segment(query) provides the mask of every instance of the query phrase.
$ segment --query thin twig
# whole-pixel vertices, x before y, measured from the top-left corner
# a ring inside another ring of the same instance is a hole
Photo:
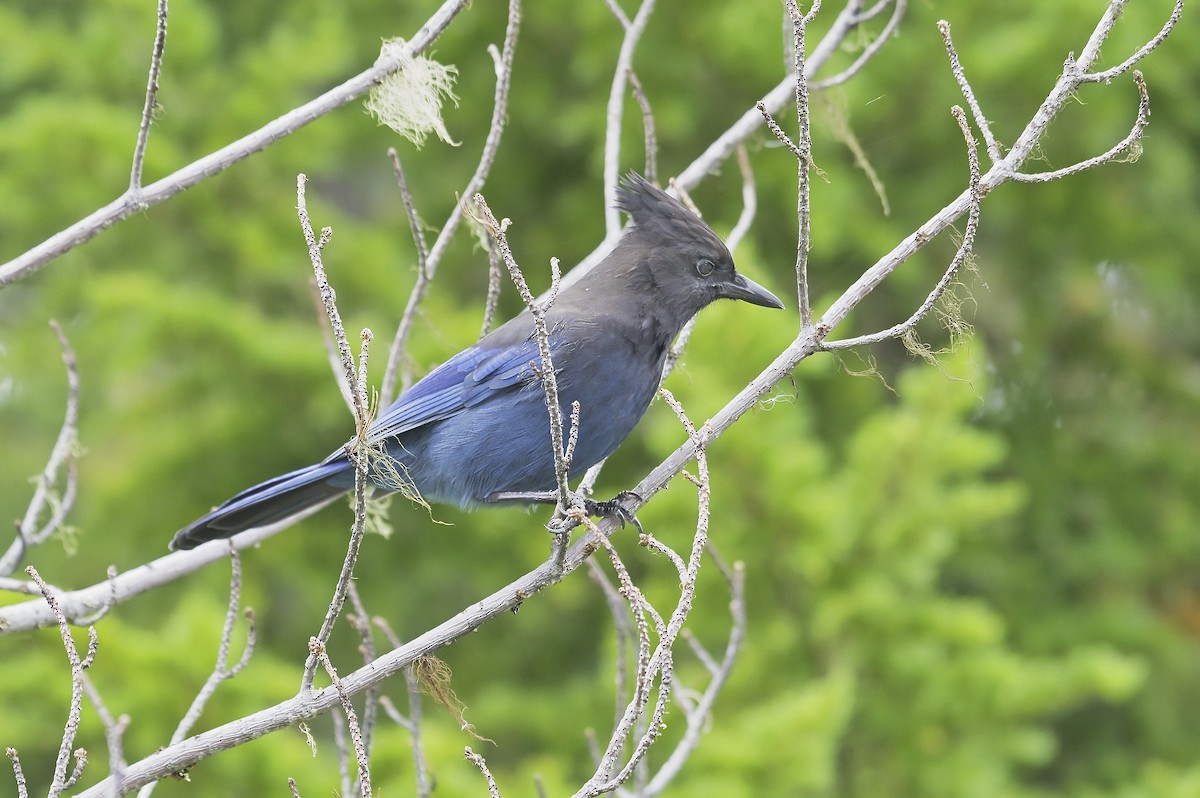
[[[619,593],[627,603],[635,622],[638,641],[633,693],[620,712],[605,750],[596,757],[597,765],[594,775],[575,796],[598,795],[594,790],[600,785],[612,783],[618,757],[647,704],[655,675],[661,670],[654,667],[647,616],[652,609],[641,592],[634,584],[623,562],[609,540],[597,533],[590,519],[582,519],[595,537],[596,542],[606,550],[618,578]],[[662,636],[661,619],[656,612],[652,614],[655,619],[660,641]]]
[[[632,67],[632,59],[638,43],[647,25],[655,6],[655,0],[641,0],[638,10],[630,22],[624,25],[625,31],[617,58],[606,111],[604,158],[604,186],[606,235],[612,236],[621,229],[620,213],[616,203],[620,169],[620,141],[627,79]],[[608,8],[613,9],[614,4],[610,3]]]
[[[1133,70],[1133,78],[1139,93],[1139,105],[1135,121],[1129,133],[1119,142],[1104,153],[1060,169],[1036,173],[1013,172],[1010,176],[1015,182],[1036,183],[1047,182],[1069,176],[1125,157],[1131,153],[1139,142],[1149,122],[1150,110],[1148,91],[1143,74],[1138,70]]]
[[[357,371],[336,303],[336,295],[326,276],[320,253],[332,232],[330,228],[324,228],[319,241],[315,236],[307,211],[305,195],[306,177],[301,173],[297,179],[297,211],[321,297],[334,333],[347,382],[354,386],[354,413],[356,432],[354,439],[345,446],[346,453],[355,467],[355,513],[346,555],[327,613],[315,639],[322,651],[344,606],[347,590],[364,536],[369,460],[366,447],[362,445],[370,423],[369,405],[366,393],[366,371],[371,333],[365,328],[361,334],[361,344]],[[301,684],[301,693],[310,692],[319,657],[310,645],[310,653],[305,663]]]
[[[123,714],[117,718],[113,717],[98,690],[89,677],[85,673],[82,681],[84,691],[100,718],[105,733],[109,762],[109,773],[115,784],[120,782],[127,766],[123,748],[123,735],[130,722],[130,715]],[[116,794],[115,789],[113,793],[114,798]]]
[[[821,347],[828,352],[882,341],[907,335],[929,312],[944,293],[970,255],[978,227],[983,197],[980,191],[981,174],[977,146],[963,110],[960,106],[954,106],[952,111],[966,142],[969,166],[969,191],[972,198],[968,211],[968,222],[961,242],[945,273],[915,312],[905,321],[877,333],[846,339],[824,342]]]
[[[494,240],[489,236],[487,240],[487,247],[489,267],[488,274],[488,287],[485,305],[485,310],[480,332],[480,338],[487,334],[492,328],[499,301],[502,283],[502,263]]]
[[[421,731],[422,708],[421,703],[421,684],[411,664],[404,668],[405,683],[409,709],[409,716],[405,718],[401,716],[389,699],[385,696],[381,702],[391,718],[410,732],[412,754],[414,765],[417,798],[428,798],[433,789],[424,752]],[[401,648],[401,642],[384,618],[376,617],[374,623],[394,648]]]
[[[323,642],[314,637],[309,642],[311,655],[317,658],[324,667],[339,697],[354,748],[358,769],[357,776],[361,798],[371,798],[372,794],[370,778],[369,764],[356,713],[345,687],[329,657]]]
[[[17,749],[8,746],[5,750],[6,756],[10,759],[14,773],[18,796],[18,798],[29,798],[27,785]]]
[[[351,580],[347,592],[353,613],[347,617],[347,620],[360,636],[360,649],[364,665],[370,664],[376,657],[376,650],[371,631],[370,619],[355,582]],[[378,716],[380,689],[374,688],[366,692],[361,723],[364,746],[369,758],[372,749],[373,735]]]
[[[539,302],[530,289],[519,266],[516,262],[507,241],[506,230],[509,220],[498,221],[482,195],[477,193],[474,197],[475,206],[479,208],[481,220],[495,241],[501,257],[515,286],[534,319],[535,335],[539,350],[540,366],[536,369],[545,391],[550,422],[550,432],[554,458],[559,507],[564,510],[570,507],[572,499],[568,481],[570,466],[564,446],[563,422],[557,386],[557,376],[553,363],[548,329],[544,317],[557,295],[561,277],[556,257],[551,259],[552,281],[545,301]]]
[[[957,52],[952,41],[950,23],[941,19],[937,24],[949,56],[951,71],[964,97],[984,140],[987,152],[993,164],[999,162],[1003,157],[996,139],[967,79]]]
[[[297,177],[297,210],[303,233],[307,244],[319,295],[334,335],[343,374],[348,385],[352,385],[356,382],[354,361],[340,314],[336,306],[336,294],[328,280],[322,260],[321,252],[332,234],[332,228],[323,228],[319,240],[315,234],[309,218],[306,203],[306,192],[307,176],[300,173]],[[356,395],[356,404],[354,408],[357,422],[366,418],[366,408],[358,404]]]
[[[720,663],[715,663],[709,656],[705,663],[711,675],[709,684],[687,717],[687,724],[684,734],[672,752],[640,794],[647,797],[659,794],[673,781],[699,743],[706,721],[719,694],[731,672],[745,638],[746,614],[744,595],[745,569],[741,562],[734,563],[732,569],[728,568],[715,553],[709,543],[708,552],[724,575],[730,588],[730,611],[732,622],[724,654]]]
[[[72,684],[70,706],[55,765],[49,796],[55,798],[69,788],[79,776],[86,761],[86,753],[81,749],[75,753],[77,763],[75,772],[69,776],[66,771],[81,718],[84,672],[94,661],[98,644],[97,634],[93,626],[88,627],[89,646],[86,655],[81,658],[71,634],[68,622],[60,607],[54,594],[32,565],[25,569],[27,574],[40,588],[44,599],[56,619],[72,673]]]
[[[134,152],[129,189],[135,195],[141,190],[142,174],[146,149],[157,100],[157,95],[159,88],[159,80],[167,30],[168,0],[158,0],[157,11],[157,24],[144,106]]]
[[[1120,64],[1107,70],[1079,75],[1080,82],[1108,82],[1127,71],[1135,64],[1147,56],[1162,43],[1175,27],[1181,16],[1185,0],[1176,0],[1172,13],[1158,33],[1148,41],[1132,55]],[[1123,0],[1119,3],[1122,8],[1128,0]]]
[[[73,507],[77,489],[76,453],[78,449],[79,379],[75,354],[62,328],[57,321],[51,319],[50,324],[59,342],[66,371],[68,390],[64,420],[48,460],[37,480],[33,495],[23,517],[17,527],[15,539],[0,559],[0,576],[7,576],[15,570],[31,546],[40,545],[61,527],[63,520]],[[65,464],[66,470],[66,483],[60,498],[54,498],[54,489]],[[39,519],[48,506],[50,510],[49,519],[39,527]]]
[[[726,239],[726,245],[730,251],[734,252],[752,225],[755,219],[758,205],[755,179],[746,149],[743,145],[739,145],[736,152],[736,159],[742,180],[742,211]]]
[[[484,759],[481,755],[474,753],[470,747],[465,747],[464,752],[465,758],[479,770],[484,777],[486,781],[490,798],[501,798],[501,794],[498,788],[496,781],[488,768]]]
[[[374,65],[311,101],[279,117],[253,132],[195,161],[133,194],[127,191],[116,199],[0,267],[0,288],[11,284],[40,269],[61,255],[84,243],[116,223],[145,210],[228,168],[372,89],[379,81],[399,68],[400,58],[380,58]],[[447,0],[405,44],[402,54],[411,57],[425,51],[463,9],[469,4],[469,0]]]
[[[756,106],[772,134],[798,159],[802,159],[802,153],[798,146],[782,129],[774,119],[764,102],[760,101]]]
[[[629,675],[628,658],[628,643],[634,636],[634,631],[630,625],[627,605],[618,589],[606,575],[596,559],[587,560],[590,577],[601,588],[613,620],[617,649],[615,657],[614,692],[616,702],[614,724],[618,723],[627,701]]]
[[[330,714],[332,719],[332,731],[338,767],[340,789],[334,794],[342,796],[347,796],[351,794],[353,789],[351,775],[349,746],[347,744],[347,735],[345,727],[344,713],[336,706]]]
[[[400,193],[413,240],[417,251],[417,279],[412,289],[391,347],[380,391],[381,406],[389,406],[395,396],[395,387],[400,364],[407,361],[405,355],[408,339],[420,305],[426,295],[431,278],[428,266],[428,249],[422,227],[416,211],[403,167],[395,148],[389,148],[387,152]],[[410,369],[405,368],[400,390],[406,390],[411,381]]]
[[[521,6],[519,0],[510,0],[508,17],[503,48],[498,57],[493,47],[489,50],[493,58],[497,79],[494,96],[492,117],[481,155],[475,171],[459,196],[472,197],[482,189],[495,159],[506,124],[508,103],[515,49],[521,21]],[[426,267],[432,279],[453,237],[464,217],[465,209],[457,205],[451,212],[429,251]]]
[[[363,447],[348,447],[347,453],[355,464],[354,519],[347,551],[332,598],[320,630],[314,639],[323,646],[328,639],[344,606],[348,586],[353,577],[353,572],[365,533],[367,483],[368,479],[368,455]],[[301,693],[311,692],[318,657],[311,649],[306,661],[301,684]]]
[[[810,83],[810,90],[817,91],[827,89],[844,83],[860,72],[865,65],[877,54],[897,30],[907,8],[907,0],[881,0],[869,10],[860,14],[849,15],[848,23],[851,28],[860,26],[881,13],[889,4],[893,4],[893,12],[883,29],[864,49],[857,59],[848,67],[835,75]],[[855,3],[851,3],[845,9],[849,10]]]
[[[231,573],[229,595],[225,619],[213,669],[174,731],[169,744],[174,745],[184,740],[202,714],[209,701],[223,682],[238,675],[249,663],[257,641],[255,618],[252,608],[247,607],[243,613],[247,623],[246,640],[239,660],[230,668],[229,661],[233,635],[239,614],[242,574],[240,556],[229,541]],[[149,798],[159,782],[155,781],[147,784],[139,791],[138,798]]]
[[[590,520],[585,520],[595,535],[592,539],[607,550],[619,577],[622,592],[639,622],[639,659],[634,694],[617,724],[592,778],[575,794],[576,798],[590,798],[616,789],[640,768],[647,752],[662,733],[663,721],[673,682],[673,646],[691,609],[699,567],[707,541],[711,497],[707,460],[704,452],[708,439],[708,430],[697,431],[669,390],[660,389],[663,399],[677,414],[697,452],[697,476],[692,479],[698,490],[698,515],[692,549],[686,566],[673,550],[648,535],[642,535],[642,544],[668,557],[678,565],[680,580],[680,597],[669,619],[665,622],[631,582],[627,572],[607,538],[597,534]],[[614,774],[616,758],[636,724],[639,728],[638,738],[624,766]],[[647,658],[648,641],[644,627],[644,615],[649,615],[655,625],[658,642]],[[652,681],[657,677],[659,685],[656,700],[649,716],[645,716]]]
[[[623,9],[616,0],[605,0],[607,6],[620,23],[624,29],[628,29],[631,24],[631,20]]]
[[[811,215],[810,210],[810,175],[812,142],[811,138],[806,70],[806,33],[808,25],[820,10],[821,0],[814,0],[807,14],[801,14],[795,0],[787,0],[786,5],[793,29],[793,40],[794,70],[797,77],[795,85],[795,105],[799,127],[795,151],[798,162],[798,198],[797,203],[798,233],[796,263],[795,267],[801,330],[807,330],[812,324],[809,294],[808,273],[808,252],[810,244]]]
[[[325,350],[326,356],[340,394],[348,410],[353,414],[355,409],[354,391],[347,379],[339,354],[333,330],[323,302],[318,281],[314,277],[309,279],[310,287],[310,295],[313,305],[313,309],[322,330],[322,343]]]
[[[650,183],[657,183],[657,155],[658,147],[655,122],[652,109],[647,96],[635,72],[629,68],[627,76],[633,96],[638,104],[642,115],[645,156],[645,166],[643,175]]]

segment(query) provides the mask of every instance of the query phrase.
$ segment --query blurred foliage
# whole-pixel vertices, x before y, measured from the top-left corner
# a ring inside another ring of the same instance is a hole
[[[1192,796],[1200,794],[1200,489],[1200,278],[1197,274],[1200,30],[1188,19],[1144,65],[1154,108],[1142,158],[1044,186],[1006,186],[986,200],[974,274],[958,290],[976,334],[932,368],[894,344],[804,362],[793,379],[713,446],[714,538],[725,557],[746,563],[749,636],[702,745],[669,792],[681,796]],[[47,544],[31,558],[52,584],[79,587],[162,554],[173,531],[241,487],[323,456],[348,437],[352,424],[330,376],[309,294],[307,257],[295,218],[295,174],[307,172],[313,221],[336,229],[326,260],[348,328],[376,331],[375,374],[414,277],[414,253],[385,151],[399,147],[424,221],[439,225],[473,168],[491,110],[493,67],[483,48],[503,37],[504,3],[474,3],[435,45],[437,59],[458,65],[460,105],[445,117],[459,149],[432,142],[418,153],[351,104],[164,204],[122,223],[0,295],[0,508],[20,517],[60,424],[66,384],[48,318],[61,320],[79,355],[82,402],[78,556]],[[934,22],[947,17],[974,88],[1002,141],[1013,141],[1071,51],[1081,49],[1102,4],[922,0],[878,58],[852,82],[815,98],[812,264],[817,309],[964,186],[963,144],[947,109],[960,100]],[[119,194],[126,183],[155,17],[149,0],[16,1],[0,6],[0,245],[8,259]],[[460,750],[473,744],[511,793],[527,793],[535,773],[558,795],[590,771],[583,729],[611,726],[612,626],[599,590],[580,574],[443,652],[471,723],[497,746],[471,740],[444,711],[426,707],[425,741],[441,795],[481,795],[483,784]],[[436,4],[286,2],[174,4],[146,180],[155,180],[309,99],[371,63],[382,38],[410,35]],[[605,102],[621,31],[604,4],[554,0],[526,8],[506,135],[487,192],[535,286],[546,285],[548,257],[574,263],[602,237],[601,156]],[[659,7],[635,63],[656,112],[664,175],[679,170],[783,75],[778,4],[701,1]],[[436,507],[437,527],[423,510],[393,502],[394,537],[369,539],[357,575],[368,608],[411,637],[538,563],[548,551],[540,513],[501,509],[473,515]],[[163,745],[213,664],[229,576],[216,565],[119,607],[102,620],[94,679],[114,712],[132,716],[124,747],[133,761]],[[247,671],[218,690],[200,728],[242,716],[292,694],[343,555],[347,513],[331,509],[245,555],[246,601],[258,614],[261,645]],[[44,789],[65,718],[70,673],[54,629],[0,639],[0,744],[18,747],[34,790]],[[671,387],[697,421],[713,413],[792,338],[789,316],[730,304],[706,312]],[[285,731],[198,764],[189,783],[162,783],[158,795],[280,795],[290,775],[311,795],[337,784],[329,719],[315,722],[316,757],[299,731]],[[486,289],[486,261],[464,232],[445,261],[411,343],[418,374],[475,337]],[[759,221],[736,255],[742,270],[785,294],[794,253],[794,163],[762,133],[750,143],[760,199]],[[1127,76],[1083,91],[1043,141],[1037,168],[1056,168],[1107,149],[1131,124],[1137,95]],[[904,265],[837,333],[869,332],[907,316],[943,270],[949,236]],[[631,485],[684,437],[660,403],[606,469],[602,493]],[[413,778],[407,733],[382,723],[376,741],[374,784],[381,794],[408,794]],[[656,536],[685,545],[695,492],[681,481],[643,512]],[[1112,66],[1160,27],[1169,2],[1131,3],[1104,54]],[[727,589],[708,568],[692,619],[698,638],[719,649],[728,630]],[[693,193],[717,230],[728,230],[740,209],[737,172],[729,165]],[[616,542],[651,595],[669,597],[671,570],[620,535]],[[91,751],[88,782],[107,766],[100,724],[87,706],[79,743]],[[837,130],[853,133],[886,187],[888,216]],[[624,168],[641,168],[640,124],[629,101]],[[332,643],[340,669],[353,668],[357,641],[343,628]],[[702,668],[681,652],[682,683],[702,685]],[[936,349],[947,337],[932,320],[920,332]],[[664,748],[681,729],[673,711]],[[830,68],[854,60],[849,46]]]

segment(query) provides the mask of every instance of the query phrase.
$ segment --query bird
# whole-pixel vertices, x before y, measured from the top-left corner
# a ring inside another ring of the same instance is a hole
[[[720,298],[771,308],[784,308],[777,296],[738,272],[726,244],[698,215],[633,171],[620,181],[615,205],[631,218],[611,252],[579,279],[562,288],[544,315],[563,419],[570,419],[573,401],[579,403],[578,434],[569,473],[571,479],[610,455],[633,430],[657,394],[669,348],[687,322],[701,310]],[[372,459],[368,476],[377,492],[404,490],[425,500],[470,508],[553,490],[557,485],[547,400],[539,374],[542,365],[533,316],[528,308],[437,367],[404,392],[368,426],[364,443],[386,456]],[[178,531],[169,547],[184,550],[284,519],[353,489],[355,467],[344,447],[319,463],[275,477],[245,490]]]

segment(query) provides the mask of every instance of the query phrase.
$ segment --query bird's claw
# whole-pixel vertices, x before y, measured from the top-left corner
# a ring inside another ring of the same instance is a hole
[[[583,505],[586,512],[591,516],[606,518],[613,517],[619,519],[623,527],[631,522],[641,535],[644,531],[634,512],[624,505],[627,500],[631,499],[640,504],[642,498],[632,491],[622,491],[613,498],[603,501],[587,498],[583,499]]]

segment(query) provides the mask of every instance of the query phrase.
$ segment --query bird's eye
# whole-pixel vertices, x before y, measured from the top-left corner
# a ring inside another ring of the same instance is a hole
[[[695,269],[698,275],[705,278],[709,277],[717,267],[711,259],[703,258],[696,262]]]

